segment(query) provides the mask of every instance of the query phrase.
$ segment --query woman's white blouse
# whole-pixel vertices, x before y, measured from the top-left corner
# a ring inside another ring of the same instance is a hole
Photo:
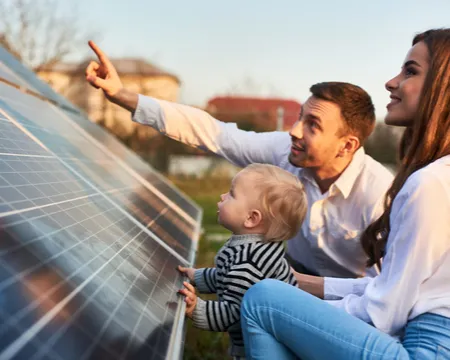
[[[433,313],[450,317],[450,155],[439,159],[411,175],[406,182],[394,201],[390,217],[391,228],[380,274],[374,278],[346,279],[325,278],[325,301],[338,307],[383,331],[394,336],[399,335],[408,321],[424,313]]]

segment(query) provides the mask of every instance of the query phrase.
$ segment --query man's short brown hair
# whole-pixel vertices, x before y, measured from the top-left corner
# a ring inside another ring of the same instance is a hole
[[[339,82],[322,82],[314,85],[309,89],[314,97],[331,102],[339,106],[345,125],[343,130],[343,134],[352,134],[358,137],[361,146],[374,129],[375,123],[375,109],[370,96],[367,92],[360,87],[349,83]]]

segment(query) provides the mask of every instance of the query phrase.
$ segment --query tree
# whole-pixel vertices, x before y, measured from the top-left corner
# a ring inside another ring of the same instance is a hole
[[[394,165],[398,163],[398,153],[400,138],[403,132],[402,129],[386,125],[384,123],[378,122],[373,132],[364,145],[366,153],[368,154],[378,161],[386,164],[390,164]]]
[[[0,44],[21,61],[36,72],[46,67],[51,67],[76,52],[83,45],[86,49],[85,42],[95,34],[86,31],[77,18],[75,8],[65,10],[61,9],[61,1],[55,0],[0,0]]]

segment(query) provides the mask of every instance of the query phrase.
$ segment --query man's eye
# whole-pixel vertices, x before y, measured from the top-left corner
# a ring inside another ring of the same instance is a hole
[[[318,126],[316,122],[311,120],[308,122],[308,123],[311,128],[318,128]]]

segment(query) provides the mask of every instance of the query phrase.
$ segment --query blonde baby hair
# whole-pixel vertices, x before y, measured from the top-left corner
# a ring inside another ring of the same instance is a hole
[[[260,210],[262,214],[262,219],[266,226],[265,240],[271,242],[288,240],[296,235],[300,228],[305,218],[307,210],[307,200],[303,185],[297,177],[285,170],[273,165],[265,164],[251,164],[242,170],[243,173],[250,173],[255,175],[255,188],[260,191]]]

